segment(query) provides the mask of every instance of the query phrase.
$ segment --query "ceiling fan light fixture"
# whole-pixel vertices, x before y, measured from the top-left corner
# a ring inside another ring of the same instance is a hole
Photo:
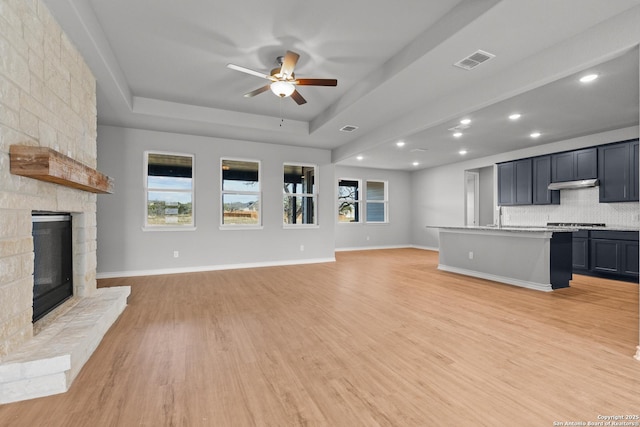
[[[270,87],[271,91],[276,95],[283,98],[291,96],[294,91],[295,91],[295,87],[292,83],[284,81],[276,81],[272,83],[271,82]]]

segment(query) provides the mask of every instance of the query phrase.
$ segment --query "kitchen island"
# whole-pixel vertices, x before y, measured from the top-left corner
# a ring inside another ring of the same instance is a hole
[[[439,262],[438,269],[542,291],[548,291],[568,287],[572,276],[572,229],[566,228],[532,227],[488,227],[434,227],[439,229]]]

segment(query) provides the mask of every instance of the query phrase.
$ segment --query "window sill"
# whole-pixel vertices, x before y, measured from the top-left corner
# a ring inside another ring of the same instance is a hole
[[[196,231],[197,227],[195,226],[178,226],[180,227],[172,226],[143,226],[141,231],[148,232],[164,232],[187,231]]]
[[[218,227],[221,230],[262,230],[264,227],[261,225],[222,225]]]
[[[293,225],[283,225],[283,229],[287,230],[306,229],[316,229],[320,228],[319,225],[315,224],[299,224],[295,225],[291,224]]]

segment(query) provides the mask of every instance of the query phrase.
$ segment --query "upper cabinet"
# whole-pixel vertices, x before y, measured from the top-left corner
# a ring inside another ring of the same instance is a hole
[[[533,205],[556,204],[560,203],[560,190],[548,190],[548,186],[551,182],[552,168],[551,155],[532,158],[533,177],[532,186]]]
[[[621,202],[638,201],[638,182],[639,178],[638,171],[638,139],[598,147],[598,159],[599,157],[598,173],[600,182],[599,197],[599,202]]]
[[[549,191],[548,187],[550,183],[593,179],[599,179],[600,202],[627,202],[639,200],[639,140],[630,140],[582,149],[505,162],[497,164],[498,180],[498,204],[502,206],[513,205],[540,205],[560,203],[560,190]]]
[[[549,191],[548,186],[551,181],[551,156],[539,156],[541,157],[530,158],[507,162],[498,164],[498,204],[502,206],[510,205],[553,204],[560,204],[560,196],[559,191]]]
[[[532,159],[529,158],[520,160],[498,164],[498,205],[523,205],[532,204]]]
[[[562,182],[598,178],[598,149],[595,147],[590,148],[560,153],[551,155],[552,165],[551,169],[552,173],[552,182]]]

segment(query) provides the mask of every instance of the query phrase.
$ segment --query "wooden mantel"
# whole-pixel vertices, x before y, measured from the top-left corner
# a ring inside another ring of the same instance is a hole
[[[94,193],[113,193],[113,179],[83,164],[48,147],[40,147],[20,145],[10,145],[10,170],[12,174],[28,177]]]

